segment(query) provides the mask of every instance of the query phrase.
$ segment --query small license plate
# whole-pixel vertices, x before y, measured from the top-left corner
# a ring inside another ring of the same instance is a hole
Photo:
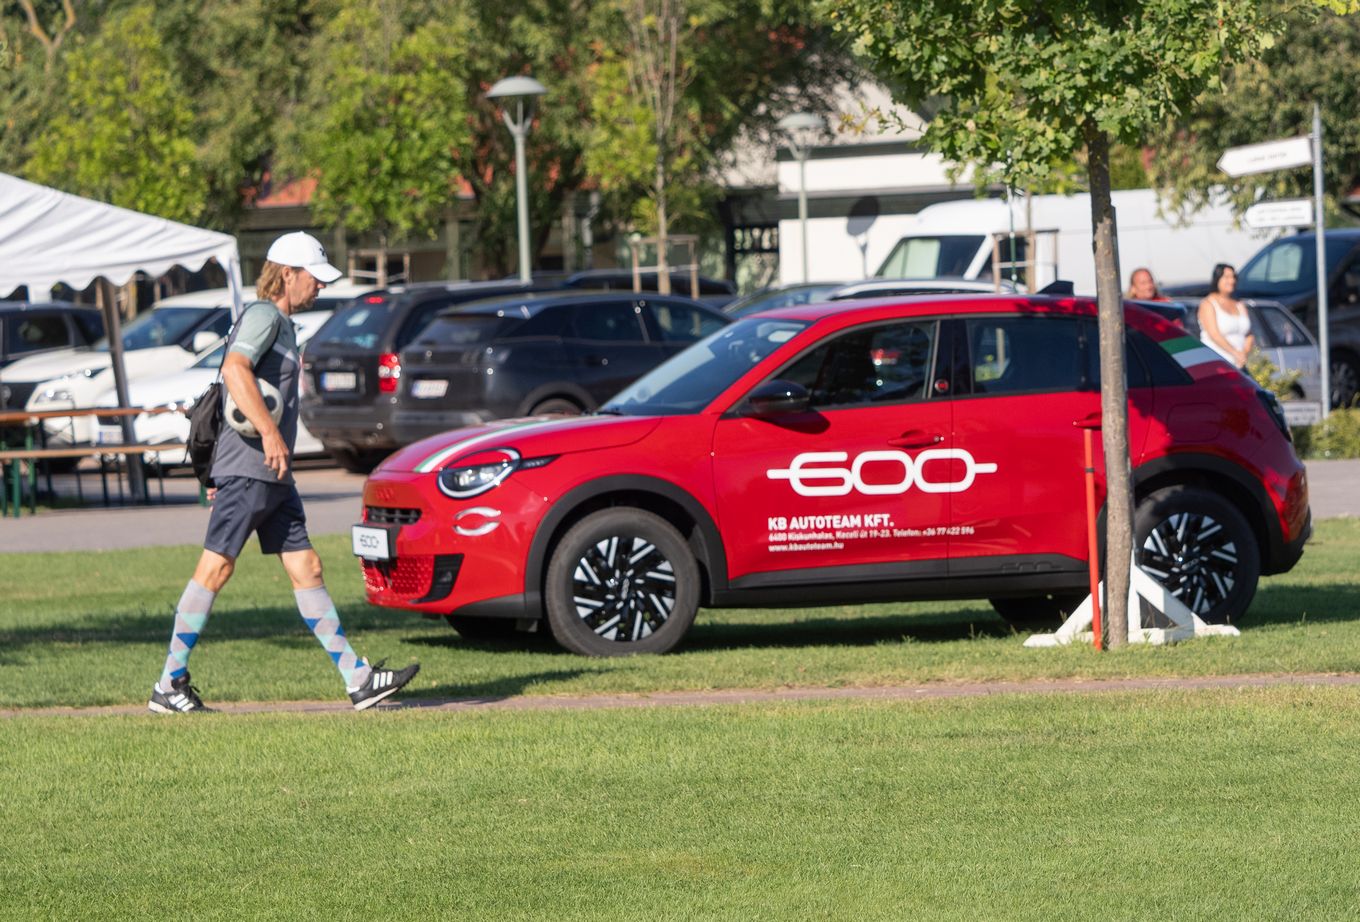
[[[119,444],[123,441],[121,429],[113,427],[99,426],[95,432],[95,443],[100,445],[109,444]]]
[[[323,372],[321,376],[321,389],[328,391],[354,391],[357,386],[357,378],[355,372]]]
[[[449,382],[444,379],[414,379],[412,383],[411,393],[414,398],[440,398],[446,394]]]
[[[395,536],[401,526],[379,526],[353,525],[352,530],[352,543],[354,555],[367,560],[392,560],[395,556]]]

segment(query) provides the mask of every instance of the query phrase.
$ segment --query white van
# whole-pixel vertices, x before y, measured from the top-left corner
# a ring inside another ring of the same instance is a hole
[[[1090,196],[1083,194],[1024,197],[947,202],[921,209],[912,228],[903,234],[875,274],[880,277],[907,278],[956,277],[987,280],[998,276],[1025,282],[1027,263],[1033,262],[1035,290],[1057,280],[1071,281],[1079,294],[1095,294],[1095,283]],[[1148,267],[1160,284],[1208,280],[1214,265],[1221,262],[1239,266],[1279,232],[1234,228],[1232,209],[1224,204],[1194,212],[1181,227],[1173,214],[1162,216],[1154,190],[1128,190],[1111,193],[1116,215],[1122,288],[1127,289],[1129,277],[1136,268]],[[1032,260],[1028,248],[1032,239],[1034,251]]]

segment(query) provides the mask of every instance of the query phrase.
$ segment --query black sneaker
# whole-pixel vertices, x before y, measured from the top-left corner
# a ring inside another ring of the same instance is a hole
[[[212,709],[205,706],[199,697],[198,690],[190,684],[190,677],[187,671],[184,675],[172,680],[170,692],[161,692],[158,681],[154,687],[148,706],[152,712],[167,714],[175,713],[212,712]]]
[[[378,703],[401,689],[417,674],[420,668],[419,664],[414,664],[399,671],[384,670],[384,660],[370,666],[370,675],[364,684],[355,689],[346,689],[356,710],[364,710]]]

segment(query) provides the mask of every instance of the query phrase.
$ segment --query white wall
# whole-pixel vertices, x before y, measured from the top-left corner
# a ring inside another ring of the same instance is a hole
[[[849,235],[846,217],[815,218],[808,221],[809,252],[809,281],[855,281],[870,277],[886,257],[899,238],[916,223],[916,215],[880,215],[867,235],[857,238]],[[779,222],[780,282],[784,284],[801,282],[803,245],[799,221],[795,218]]]

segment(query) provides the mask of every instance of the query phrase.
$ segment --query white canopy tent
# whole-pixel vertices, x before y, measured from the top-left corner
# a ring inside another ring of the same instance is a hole
[[[80,291],[100,277],[115,285],[124,285],[139,271],[155,278],[178,266],[196,272],[211,258],[225,270],[233,302],[232,316],[240,314],[242,285],[238,245],[233,237],[76,196],[0,173],[0,297],[27,285],[29,300],[48,300],[52,287],[60,282]],[[119,406],[128,406],[128,392],[123,360],[118,310],[112,303],[105,305],[105,322]],[[145,495],[140,455],[128,456],[133,496]],[[124,440],[133,441],[132,419],[123,419]]]
[[[54,284],[63,283],[80,291],[100,276],[115,285],[126,284],[138,270],[156,278],[177,265],[194,272],[214,258],[225,271],[238,313],[241,302],[241,279],[238,247],[233,237],[72,195],[0,172],[0,296],[27,284],[31,300],[46,300]]]

